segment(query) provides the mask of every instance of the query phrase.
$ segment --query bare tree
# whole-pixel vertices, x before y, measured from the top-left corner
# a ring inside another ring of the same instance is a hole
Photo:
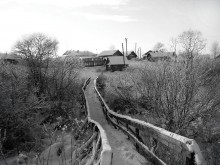
[[[187,61],[187,68],[189,65],[189,61],[192,65],[194,57],[198,54],[205,48],[206,44],[206,40],[202,37],[202,33],[200,31],[188,30],[189,31],[184,31],[183,33],[179,35],[179,42],[182,47],[183,48],[185,52],[185,56]]]
[[[166,50],[164,44],[160,42],[158,42],[154,45],[153,50],[156,51],[160,51],[165,52]]]
[[[178,40],[179,39],[175,38],[172,37],[170,41],[171,43],[170,42],[170,47],[171,51],[172,51],[176,53],[177,51]]]
[[[218,41],[217,41],[213,42],[213,43],[210,50],[211,50],[212,54],[213,54],[214,58],[220,53],[220,46]]]
[[[14,51],[21,56],[26,60],[28,66],[29,76],[28,76],[30,83],[34,85],[34,86],[37,90],[36,94],[39,96],[44,93],[45,85],[46,85],[45,78],[46,77],[48,73],[48,69],[51,58],[51,57],[56,56],[57,51],[58,47],[58,41],[55,39],[49,37],[41,33],[34,33],[24,38],[16,43],[14,47]]]

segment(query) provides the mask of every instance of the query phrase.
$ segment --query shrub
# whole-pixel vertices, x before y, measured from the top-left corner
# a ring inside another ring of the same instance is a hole
[[[13,151],[17,152],[34,150],[38,152],[42,145],[38,142],[43,138],[45,138],[45,134],[42,124],[49,116],[52,123],[59,115],[70,120],[79,117],[80,101],[81,101],[79,97],[77,97],[81,91],[81,87],[82,83],[80,79],[78,79],[78,69],[77,63],[68,63],[60,61],[53,61],[48,68],[48,73],[41,79],[43,82],[43,93],[39,94],[38,89],[39,91],[38,85],[30,83],[33,81],[29,77],[28,67],[2,64],[0,68],[0,132],[2,136],[6,131],[6,136],[3,142],[3,150],[5,154]]]

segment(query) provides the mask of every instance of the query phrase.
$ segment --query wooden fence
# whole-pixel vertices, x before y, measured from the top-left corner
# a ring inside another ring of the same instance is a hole
[[[206,163],[204,160],[198,145],[194,139],[190,139],[174,133],[168,131],[162,128],[157,127],[149,123],[123,115],[113,112],[108,106],[97,89],[96,84],[96,78],[94,82],[95,84],[95,90],[98,95],[100,101],[102,105],[105,116],[107,121],[112,124],[116,128],[121,129],[135,145],[138,151],[150,161],[154,164],[159,165],[173,164],[178,165],[176,164],[189,165],[205,165]],[[159,158],[156,154],[160,152],[164,152],[158,155],[163,155],[169,153],[166,157]],[[169,160],[168,157],[172,157]],[[164,159],[168,161],[166,163]],[[179,158],[174,158],[177,157]]]
[[[83,58],[82,61],[86,68],[87,67],[100,66],[104,65],[104,62],[102,58],[98,57],[95,57],[91,58]]]
[[[90,115],[89,106],[85,92],[86,88],[90,82],[90,78],[86,80],[82,88],[83,95],[84,105],[87,111],[87,118],[89,123],[93,125],[93,136],[83,145],[86,147],[91,144],[93,145],[92,150],[92,155],[89,161],[85,163],[88,165],[94,165],[92,164],[101,165],[111,165],[112,161],[112,151],[107,138],[106,134],[104,130],[99,123],[91,119]],[[98,155],[98,151],[100,151],[101,149],[100,155]]]

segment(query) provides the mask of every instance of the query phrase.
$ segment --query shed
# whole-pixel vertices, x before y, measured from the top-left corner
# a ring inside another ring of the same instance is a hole
[[[156,62],[154,61],[159,61],[159,60],[161,61],[175,59],[177,57],[175,53],[176,52],[169,52],[153,51],[149,51],[143,55],[143,59],[147,59],[149,61]]]
[[[127,55],[127,59],[130,60],[134,58],[137,58],[137,54],[133,51],[128,51]]]
[[[128,66],[128,62],[127,58],[124,58],[124,56],[109,56],[107,59],[106,64],[106,68],[107,72],[109,70],[114,71],[118,71],[116,70],[122,71],[123,68],[127,66]]]
[[[123,56],[123,54],[118,50],[105,50],[107,51],[102,51],[99,55],[98,53],[98,57],[103,57],[116,56]]]

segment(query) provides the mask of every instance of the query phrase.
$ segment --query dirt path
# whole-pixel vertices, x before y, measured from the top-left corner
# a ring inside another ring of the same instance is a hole
[[[94,89],[94,80],[98,75],[98,73],[93,69],[92,69],[87,73],[90,78],[91,76],[91,81],[87,88],[86,93],[88,100],[88,102],[90,109],[91,118],[96,121],[100,123],[103,128],[106,132],[111,148],[112,146],[113,154],[113,161],[112,165],[140,165],[147,164],[147,163],[144,157],[139,154],[135,149],[135,148],[131,142],[127,140],[127,136],[125,136],[122,132],[118,130],[113,128],[112,126],[108,124],[104,116],[101,105],[98,99]]]

